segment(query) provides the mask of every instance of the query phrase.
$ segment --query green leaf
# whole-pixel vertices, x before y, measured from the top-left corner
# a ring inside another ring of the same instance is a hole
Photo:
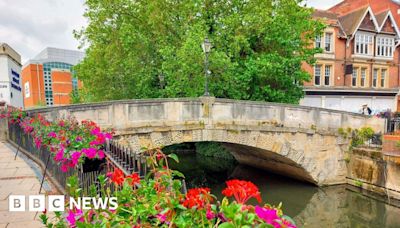
[[[226,222],[221,224],[217,227],[220,228],[235,228],[235,227],[232,223]]]
[[[173,153],[172,153],[168,155],[168,157],[173,159],[176,163],[179,163],[179,159],[177,155]]]
[[[181,178],[185,178],[184,174],[179,171],[175,170],[173,170],[172,173],[173,175]]]

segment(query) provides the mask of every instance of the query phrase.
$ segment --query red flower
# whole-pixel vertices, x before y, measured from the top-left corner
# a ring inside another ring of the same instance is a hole
[[[111,182],[112,182],[118,185],[122,185],[123,183],[125,178],[123,173],[120,169],[116,168],[113,173],[110,174],[111,178]]]
[[[222,194],[228,197],[234,196],[235,200],[240,204],[242,204],[246,203],[249,199],[253,197],[260,203],[261,203],[261,196],[257,186],[253,184],[254,183],[248,181],[238,180],[234,179],[236,180],[230,180],[226,182],[227,186],[222,192]]]
[[[210,203],[213,199],[210,193],[210,189],[208,188],[193,188],[195,189],[190,189],[186,195],[186,199],[183,201],[182,205],[188,208],[198,207],[196,208],[198,209],[205,208],[206,205]]]
[[[128,183],[132,186],[136,185],[134,184],[139,184],[140,182],[140,178],[138,174],[136,173],[134,173],[130,175],[125,178],[129,178],[128,181]]]

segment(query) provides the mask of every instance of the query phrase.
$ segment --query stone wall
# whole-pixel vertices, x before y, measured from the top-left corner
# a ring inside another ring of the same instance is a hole
[[[369,149],[354,149],[350,155],[348,161],[348,183],[355,186],[360,187],[378,193],[382,195],[386,195],[392,198],[400,200],[400,157],[382,154],[382,152]]]
[[[39,113],[46,116],[50,120],[71,115],[75,116],[79,120],[90,119],[96,122],[104,128],[114,128],[122,143],[126,143],[134,150],[138,152],[144,147],[149,149],[187,142],[202,142],[209,141],[220,142],[231,149],[232,153],[239,162],[261,168],[268,169],[275,172],[320,185],[328,185],[346,183],[346,165],[344,159],[344,152],[348,146],[348,142],[342,141],[338,134],[338,128],[360,128],[368,125],[379,132],[384,130],[384,120],[357,114],[325,109],[273,103],[230,100],[211,97],[201,98],[173,99],[130,100],[47,108],[28,111],[32,115]]]

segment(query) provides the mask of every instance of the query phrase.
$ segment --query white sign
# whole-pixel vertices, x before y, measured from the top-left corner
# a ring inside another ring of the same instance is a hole
[[[29,98],[30,96],[30,89],[29,82],[27,82],[24,84],[25,92],[25,98]]]

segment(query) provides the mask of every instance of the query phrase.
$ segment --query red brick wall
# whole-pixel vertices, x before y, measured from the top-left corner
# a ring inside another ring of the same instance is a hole
[[[40,104],[45,104],[44,82],[43,73],[43,66],[40,64],[31,64],[22,69],[22,87],[24,106],[26,108],[28,108],[36,106]],[[26,91],[25,90],[25,83],[29,82],[29,90],[30,96],[28,97],[25,96]]]

